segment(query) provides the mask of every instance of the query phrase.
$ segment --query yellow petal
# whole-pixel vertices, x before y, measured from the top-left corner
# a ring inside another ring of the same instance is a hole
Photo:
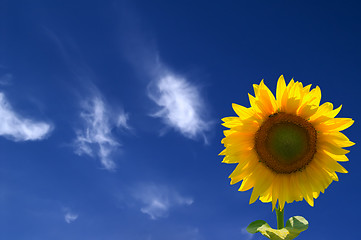
[[[281,75],[278,80],[277,85],[276,91],[276,95],[278,107],[279,108],[281,109],[282,104],[281,103],[283,95],[286,89],[286,85],[283,75]]]
[[[272,202],[272,184],[266,191],[265,193],[261,195],[259,199],[263,202],[266,203]]]
[[[264,98],[260,99],[258,99],[249,94],[249,100],[251,105],[254,110],[259,116],[263,118],[270,115],[274,113],[274,111],[273,109],[269,107],[269,103]]]
[[[332,142],[321,142],[323,143],[319,143],[319,148],[324,150],[332,154],[339,155],[344,155],[350,152],[348,151],[350,150],[343,149],[340,147],[331,143]]]
[[[276,205],[277,201],[279,197],[280,187],[280,183],[281,179],[279,178],[281,178],[279,174],[275,176],[272,186],[272,211],[273,211]]]
[[[253,145],[254,143],[254,137],[252,137],[248,134],[244,134],[241,132],[234,132],[234,133],[229,135],[225,138],[223,138],[222,143],[225,145],[237,145],[242,144],[242,145],[246,144],[249,145],[249,144]]]
[[[328,155],[332,158],[337,161],[344,162],[349,161],[349,160],[346,155],[337,155],[327,152],[323,150],[322,153],[324,153]]]
[[[319,177],[319,174],[320,170],[315,168],[314,169],[315,164],[310,164],[306,167],[305,171],[305,175],[307,176],[308,181],[313,193],[318,193],[322,190],[324,189],[324,182],[322,181],[323,179]],[[325,187],[327,187],[326,185]]]
[[[327,116],[328,113],[333,110],[333,104],[328,102],[325,103],[318,107],[317,112],[313,115],[311,116],[309,121],[313,123],[314,124],[320,123],[321,122],[326,121],[330,119],[331,118]]]
[[[251,176],[252,176],[253,173],[250,174],[250,175],[244,178],[241,185],[238,190],[239,191],[246,191],[250,189],[254,186],[254,182]]]
[[[246,162],[251,155],[252,154],[252,150],[248,150],[250,151],[242,151],[235,154],[229,154],[224,157],[222,163],[233,164],[233,163],[237,163]]]
[[[232,185],[240,181],[248,176],[252,173],[258,162],[255,163],[255,162],[251,160],[246,164],[243,167],[242,164],[238,164],[238,165],[234,171],[229,177],[230,179],[231,177],[231,185]]]
[[[331,103],[326,102],[319,107],[316,113],[312,116],[311,116],[309,120],[312,124],[317,125],[321,123],[329,120],[334,118],[340,111],[342,107],[342,105],[341,105],[336,109],[333,110],[333,104]]]
[[[331,172],[337,172],[344,173],[348,173],[348,171],[343,167],[334,159],[329,155],[325,153],[322,152],[318,153],[319,157],[318,157],[314,160],[319,161],[319,165]]]
[[[267,110],[268,113],[272,114],[277,111],[277,104],[275,98],[273,94],[269,89],[264,83],[265,82],[261,81],[260,86],[259,92],[261,94],[259,98]]]
[[[325,173],[327,179],[331,180],[330,183],[333,179],[333,181],[337,181],[339,180],[337,175],[334,170],[330,169],[328,168],[330,167],[321,164],[320,161],[314,161],[314,163],[320,171],[323,171],[324,175]]]
[[[255,169],[255,174],[252,176],[254,177],[258,180],[256,182],[255,180],[255,184],[249,203],[251,204],[256,201],[258,197],[264,193],[271,185],[273,183],[274,175],[271,171],[263,166],[264,165],[259,164],[256,170]]]
[[[318,137],[318,139],[320,143],[329,142],[336,146],[342,147],[349,147],[354,145],[356,143],[351,142],[343,133],[339,132],[331,132],[329,133],[323,134],[319,134]]]
[[[314,106],[316,105],[310,105],[304,104],[299,107],[297,111],[297,115],[303,117],[304,119],[308,119],[317,112],[317,107]]]
[[[278,195],[279,206],[280,210],[283,210],[284,208],[286,196],[286,191],[288,191],[285,187],[285,178],[284,174],[282,174],[280,175],[279,188],[279,197]]]
[[[325,122],[323,122],[317,125],[315,125],[316,129],[321,132],[326,132],[341,131],[351,126],[354,122],[351,118],[333,118],[335,119],[331,119]]]
[[[317,86],[312,90],[311,89],[310,93],[312,92],[310,103],[311,104],[318,106],[319,106],[321,99],[321,91],[319,87]]]
[[[252,109],[251,108],[247,108],[243,106],[233,103],[232,106],[232,107],[236,113],[240,118],[241,119],[246,119],[252,117],[254,114]]]
[[[305,200],[306,200],[309,205],[313,207],[314,205],[312,190],[313,189],[309,186],[307,176],[305,175],[305,171],[303,171],[298,174],[299,179],[298,180],[300,189],[303,196]]]

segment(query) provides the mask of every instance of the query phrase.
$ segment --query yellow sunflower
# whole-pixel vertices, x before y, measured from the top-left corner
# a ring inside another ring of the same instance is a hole
[[[276,207],[277,200],[280,210],[284,208],[285,202],[301,201],[305,199],[309,205],[314,206],[314,200],[329,186],[332,181],[339,181],[336,172],[343,173],[348,173],[338,162],[348,161],[346,155],[349,151],[342,148],[354,145],[341,131],[351,126],[354,121],[349,118],[335,118],[342,108],[333,109],[333,104],[328,102],[320,105],[321,95],[321,89],[317,86],[311,90],[311,85],[303,86],[302,82],[296,82],[292,79],[287,86],[282,75],[277,82],[276,98],[262,80],[259,85],[254,84],[255,97],[249,94],[250,109],[236,104],[231,104],[238,117],[224,117],[222,125],[230,129],[224,131],[225,138],[221,139],[225,149],[219,154],[224,156],[223,163],[238,163],[230,177],[232,184],[242,181],[239,191],[246,191],[253,188],[250,200],[250,204],[254,202],[259,198],[262,202],[272,202],[272,209]]]

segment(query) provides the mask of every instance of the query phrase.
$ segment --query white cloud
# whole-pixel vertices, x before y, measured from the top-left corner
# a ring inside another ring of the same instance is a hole
[[[161,71],[167,73],[163,74],[160,74],[158,78],[150,85],[148,96],[158,105],[159,110],[151,116],[162,118],[165,123],[185,136],[194,140],[197,136],[203,136],[205,139],[205,133],[210,127],[211,123],[205,119],[204,115],[206,115],[204,102],[200,95],[199,89],[182,76],[178,76],[168,71]]]
[[[130,129],[131,129],[128,123],[129,117],[130,116],[126,113],[122,111],[118,116],[117,119],[116,126],[118,127],[122,127],[129,130]]]
[[[140,211],[145,214],[149,215],[151,219],[155,220],[159,218],[164,218],[168,216],[171,208],[184,205],[190,205],[194,202],[191,198],[182,196],[174,190],[161,185],[149,184],[145,185],[141,185],[140,187],[136,188],[134,194],[134,198],[141,202],[141,206]]]
[[[117,127],[129,128],[127,121],[128,117],[123,111],[115,118],[113,112],[109,110],[100,96],[92,96],[94,97],[82,103],[82,111],[80,115],[84,124],[83,128],[76,130],[75,151],[79,156],[84,154],[93,157],[98,157],[104,168],[108,170],[113,170],[117,167],[114,161],[111,157],[112,154],[120,148],[120,144],[113,135],[112,130]]]
[[[78,219],[79,215],[75,213],[68,207],[63,207],[62,210],[64,214],[64,218],[65,222],[69,224],[73,222],[77,219]]]
[[[71,212],[66,212],[64,216],[65,221],[70,224],[71,223],[75,221],[78,217],[78,214],[75,214]]]
[[[27,118],[21,116],[13,110],[11,106],[7,100],[4,94],[0,92],[0,136],[3,136],[14,141],[41,140],[48,136],[52,129],[52,125],[48,123],[44,122],[37,121]]]
[[[160,135],[164,134],[168,129],[172,129],[191,139],[197,139],[201,136],[207,143],[206,133],[215,122],[209,120],[209,112],[205,111],[210,108],[206,104],[201,94],[199,87],[194,84],[184,76],[176,74],[168,68],[166,63],[163,63],[155,42],[153,38],[148,38],[153,34],[147,35],[149,28],[138,24],[143,21],[132,11],[128,7],[124,7],[128,10],[121,15],[124,19],[122,27],[125,31],[121,33],[121,37],[122,51],[129,62],[134,68],[140,79],[146,79],[148,83],[148,97],[156,103],[157,109],[153,112],[151,112],[151,116],[162,119],[166,127],[160,130]]]

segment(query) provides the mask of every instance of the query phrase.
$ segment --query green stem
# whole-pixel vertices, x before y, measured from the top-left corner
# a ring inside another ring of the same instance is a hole
[[[277,224],[277,228],[280,229],[284,228],[284,207],[281,211],[279,208],[276,208]]]

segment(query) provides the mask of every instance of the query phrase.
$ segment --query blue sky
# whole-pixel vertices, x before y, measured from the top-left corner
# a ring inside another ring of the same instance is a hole
[[[360,111],[358,98],[360,89],[361,63],[360,4],[356,1],[213,1],[79,1],[18,1],[2,0],[0,6],[0,239],[9,240],[71,240],[75,239],[130,240],[181,240],[264,239],[261,235],[250,235],[244,230],[250,222],[262,218],[275,227],[275,213],[271,211],[271,204],[256,203],[248,205],[251,192],[237,192],[239,185],[230,186],[228,176],[236,166],[221,164],[222,159],[218,154],[223,148],[220,142],[223,136],[222,117],[235,115],[231,107],[232,102],[249,106],[247,93],[252,93],[252,85],[263,80],[274,91],[278,77],[283,74],[288,82],[292,78],[307,84],[319,85],[323,95],[322,102],[331,101],[335,106],[344,105],[339,117],[352,117],[356,123],[344,133],[356,143],[348,155],[350,161],[342,164],[350,173],[339,174],[340,182],[334,182],[315,202],[314,208],[303,202],[286,205],[285,218],[302,214],[310,223],[309,229],[300,235],[299,239],[358,239],[358,233],[344,227],[358,221],[360,210],[360,155],[358,144]]]

